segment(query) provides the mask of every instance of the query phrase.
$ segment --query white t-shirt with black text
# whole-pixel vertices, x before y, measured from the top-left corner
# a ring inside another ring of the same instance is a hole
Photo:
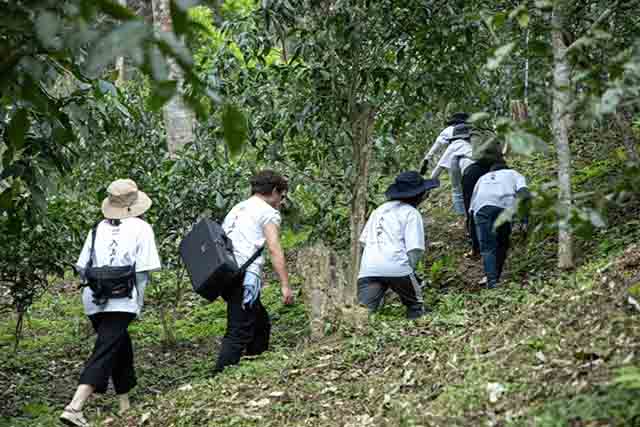
[[[281,216],[279,212],[259,197],[253,196],[246,200],[235,205],[227,215],[224,220],[222,227],[226,234],[231,240],[233,244],[235,258],[239,266],[249,259],[260,247],[264,246],[266,241],[263,227],[268,224],[272,223],[279,227],[281,222]],[[260,276],[264,262],[264,256],[260,255],[246,270]]]
[[[137,273],[157,271],[161,268],[161,264],[152,227],[142,219],[135,217],[120,220],[120,225],[112,225],[105,219],[97,225],[94,249],[93,267],[135,265]],[[98,306],[93,303],[93,295],[89,287],[84,288],[82,298],[86,314],[90,315],[102,312],[126,312],[140,314],[143,304],[144,286],[133,288],[132,298],[121,298],[109,299],[104,305]],[[76,264],[81,269],[85,269],[90,258],[92,238],[92,233],[90,230]]]
[[[415,207],[400,201],[390,201],[383,204],[373,211],[367,222],[359,239],[364,248],[358,278],[369,277],[401,277],[410,275],[413,271],[408,259],[408,252],[415,249],[425,250],[425,237],[422,216]]]
[[[496,171],[490,172],[482,176],[475,185],[470,207],[470,211],[477,212],[484,206],[493,206],[506,209],[514,206],[516,198],[516,193],[520,190],[527,187],[526,178],[516,171],[511,169],[502,169]]]

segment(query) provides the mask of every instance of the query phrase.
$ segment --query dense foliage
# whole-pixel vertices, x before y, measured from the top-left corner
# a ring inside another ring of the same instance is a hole
[[[302,230],[310,238],[321,238],[344,250],[349,244],[349,223],[358,182],[364,171],[356,160],[362,147],[370,146],[366,201],[371,208],[381,201],[383,190],[397,171],[417,168],[422,155],[452,110],[472,111],[477,124],[491,127],[520,155],[530,156],[528,162],[553,162],[551,120],[553,49],[549,35],[552,1],[519,3],[448,2],[446,7],[419,1],[226,1],[189,9],[197,2],[171,1],[174,33],[155,34],[144,19],[110,1],[71,0],[62,2],[20,0],[0,3],[3,25],[0,34],[0,125],[2,165],[0,171],[0,282],[8,294],[2,305],[23,313],[38,293],[74,259],[89,227],[100,217],[99,206],[109,182],[118,177],[133,177],[155,202],[147,218],[153,223],[166,267],[179,268],[176,247],[181,237],[200,215],[222,216],[234,202],[247,195],[247,177],[262,166],[278,169],[290,176],[292,204],[286,226]],[[640,47],[638,22],[632,16],[633,2],[582,1],[568,5],[565,14],[571,19],[565,30],[572,70],[570,114],[576,124],[571,141],[572,150],[598,150],[591,143],[600,132],[616,131],[620,141],[617,159],[607,164],[579,165],[573,184],[596,176],[600,185],[572,199],[571,228],[583,237],[608,224],[607,213],[638,198],[637,123],[640,87]],[[173,94],[177,83],[167,78],[167,58],[177,61],[185,73],[187,101],[200,113],[194,141],[174,157],[167,154],[164,124],[158,110]],[[552,178],[538,188],[534,209],[539,233],[531,239],[546,239],[557,222],[557,185]],[[113,60],[122,55],[139,70],[125,86],[114,86]],[[530,114],[525,122],[512,120],[509,109],[513,100],[524,100]],[[359,113],[369,111],[371,132],[358,142]]]

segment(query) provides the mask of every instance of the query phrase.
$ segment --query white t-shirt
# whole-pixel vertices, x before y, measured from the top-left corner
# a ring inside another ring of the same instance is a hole
[[[459,166],[462,173],[473,161],[471,160],[472,152],[472,146],[468,141],[461,139],[457,139],[451,142],[438,162],[436,168],[452,169],[454,161],[460,161]]]
[[[425,250],[425,237],[422,217],[417,209],[410,205],[399,201],[390,201],[383,204],[373,211],[367,222],[359,239],[364,248],[358,277],[400,277],[409,275],[413,272],[407,253],[415,249]]]
[[[484,206],[493,206],[506,209],[512,207],[515,203],[516,193],[527,186],[525,177],[516,171],[511,169],[503,169],[491,172],[482,176],[478,181],[475,186],[471,202],[470,211],[477,212]]]
[[[152,228],[148,223],[139,218],[127,218],[122,220],[118,226],[111,225],[104,219],[97,227],[94,249],[95,255],[93,267],[112,266],[125,266],[135,264],[137,273],[156,271],[160,269],[161,265]],[[98,306],[93,303],[93,295],[89,287],[84,288],[82,298],[86,314],[90,315],[102,312],[126,312],[139,314],[143,305],[144,285],[133,289],[132,298],[123,298],[109,299],[104,305]],[[82,250],[76,264],[81,269],[86,268],[91,253],[92,232],[89,231]]]
[[[281,216],[279,212],[257,196],[253,196],[246,200],[235,205],[227,215],[224,220],[222,227],[226,234],[231,240],[233,244],[235,257],[239,266],[249,259],[258,249],[264,245],[266,240],[263,227],[270,223],[280,226],[281,220]],[[264,258],[261,254],[246,270],[260,276],[264,262]]]
[[[454,125],[447,127],[439,134],[434,143],[428,152],[425,156],[425,159],[431,159],[440,148],[447,145],[450,141],[453,135]]]

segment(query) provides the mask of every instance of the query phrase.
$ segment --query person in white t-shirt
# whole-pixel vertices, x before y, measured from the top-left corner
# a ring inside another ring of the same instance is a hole
[[[97,334],[97,338],[93,351],[82,372],[77,389],[72,400],[65,408],[59,419],[66,424],[81,427],[89,425],[82,413],[83,406],[91,393],[106,393],[110,377],[119,398],[119,413],[124,414],[130,407],[128,393],[137,384],[133,361],[133,349],[128,330],[129,324],[141,313],[145,288],[150,278],[150,273],[161,268],[152,227],[140,217],[149,209],[152,203],[149,197],[138,188],[135,182],[129,179],[120,179],[111,183],[107,189],[108,197],[103,201],[102,208],[104,219],[89,232],[75,267],[85,282],[86,267],[111,267],[135,266],[135,284],[128,296],[97,301],[90,287],[84,286],[82,297],[85,313],[89,318]]]
[[[359,301],[368,306],[370,312],[376,311],[380,306],[387,289],[391,289],[398,294],[402,302],[407,308],[407,318],[414,319],[424,315],[422,292],[414,271],[425,250],[425,237],[422,216],[416,207],[426,198],[428,191],[440,185],[437,180],[426,180],[416,171],[400,173],[385,193],[388,200],[372,212],[361,234],[359,241],[364,248],[358,277]]]
[[[252,196],[234,206],[225,218],[222,226],[226,234],[232,241],[236,260],[240,266],[262,247],[266,245],[269,250],[272,265],[280,281],[283,304],[293,304],[294,298],[289,283],[284,254],[279,239],[281,216],[279,211],[288,191],[288,184],[285,178],[270,170],[263,170],[250,179]],[[260,354],[268,349],[271,325],[268,313],[260,300],[264,260],[261,255],[248,268],[242,280],[242,285],[227,289],[222,295],[227,304],[227,328],[214,372],[221,372],[226,366],[238,363],[243,353],[247,355],[255,355]]]
[[[481,177],[475,186],[471,202],[470,214],[474,215],[477,234],[488,288],[495,288],[499,282],[505,260],[509,249],[511,229],[511,222],[508,221],[495,228],[496,221],[500,214],[507,209],[514,209],[518,198],[527,204],[531,198],[527,185],[525,177],[513,169],[509,169],[504,161],[500,161],[492,166],[489,172]],[[526,231],[527,219],[525,215],[523,222]]]
[[[474,163],[472,159],[472,147],[470,142],[471,130],[469,126],[465,124],[454,125],[452,134],[449,144],[447,148],[439,160],[431,175],[431,179],[437,179],[444,170],[448,170],[452,189],[452,197],[454,210],[461,215],[465,215],[462,181],[462,177],[467,167]]]
[[[469,118],[469,114],[464,112],[458,112],[453,114],[447,122],[447,127],[439,134],[434,143],[423,159],[420,173],[424,176],[435,156],[442,148],[446,147],[450,154],[446,156],[446,161],[441,160],[437,163],[430,178],[434,179],[438,177],[444,168],[449,170],[452,186],[452,198],[454,211],[461,216],[465,213],[463,202],[462,188],[460,184],[461,176],[456,175],[457,170],[450,165],[451,155],[452,152],[449,148],[452,143],[464,138],[459,135],[454,135],[454,129],[459,125],[464,125]],[[456,148],[453,152],[457,151],[459,147]]]

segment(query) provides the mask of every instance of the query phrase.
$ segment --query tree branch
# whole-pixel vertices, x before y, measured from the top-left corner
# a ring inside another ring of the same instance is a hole
[[[585,38],[604,22],[614,11],[617,7],[620,1],[616,0],[612,5],[601,14],[586,32],[583,36],[575,40],[567,49],[567,53],[573,50],[580,44],[579,42]]]

